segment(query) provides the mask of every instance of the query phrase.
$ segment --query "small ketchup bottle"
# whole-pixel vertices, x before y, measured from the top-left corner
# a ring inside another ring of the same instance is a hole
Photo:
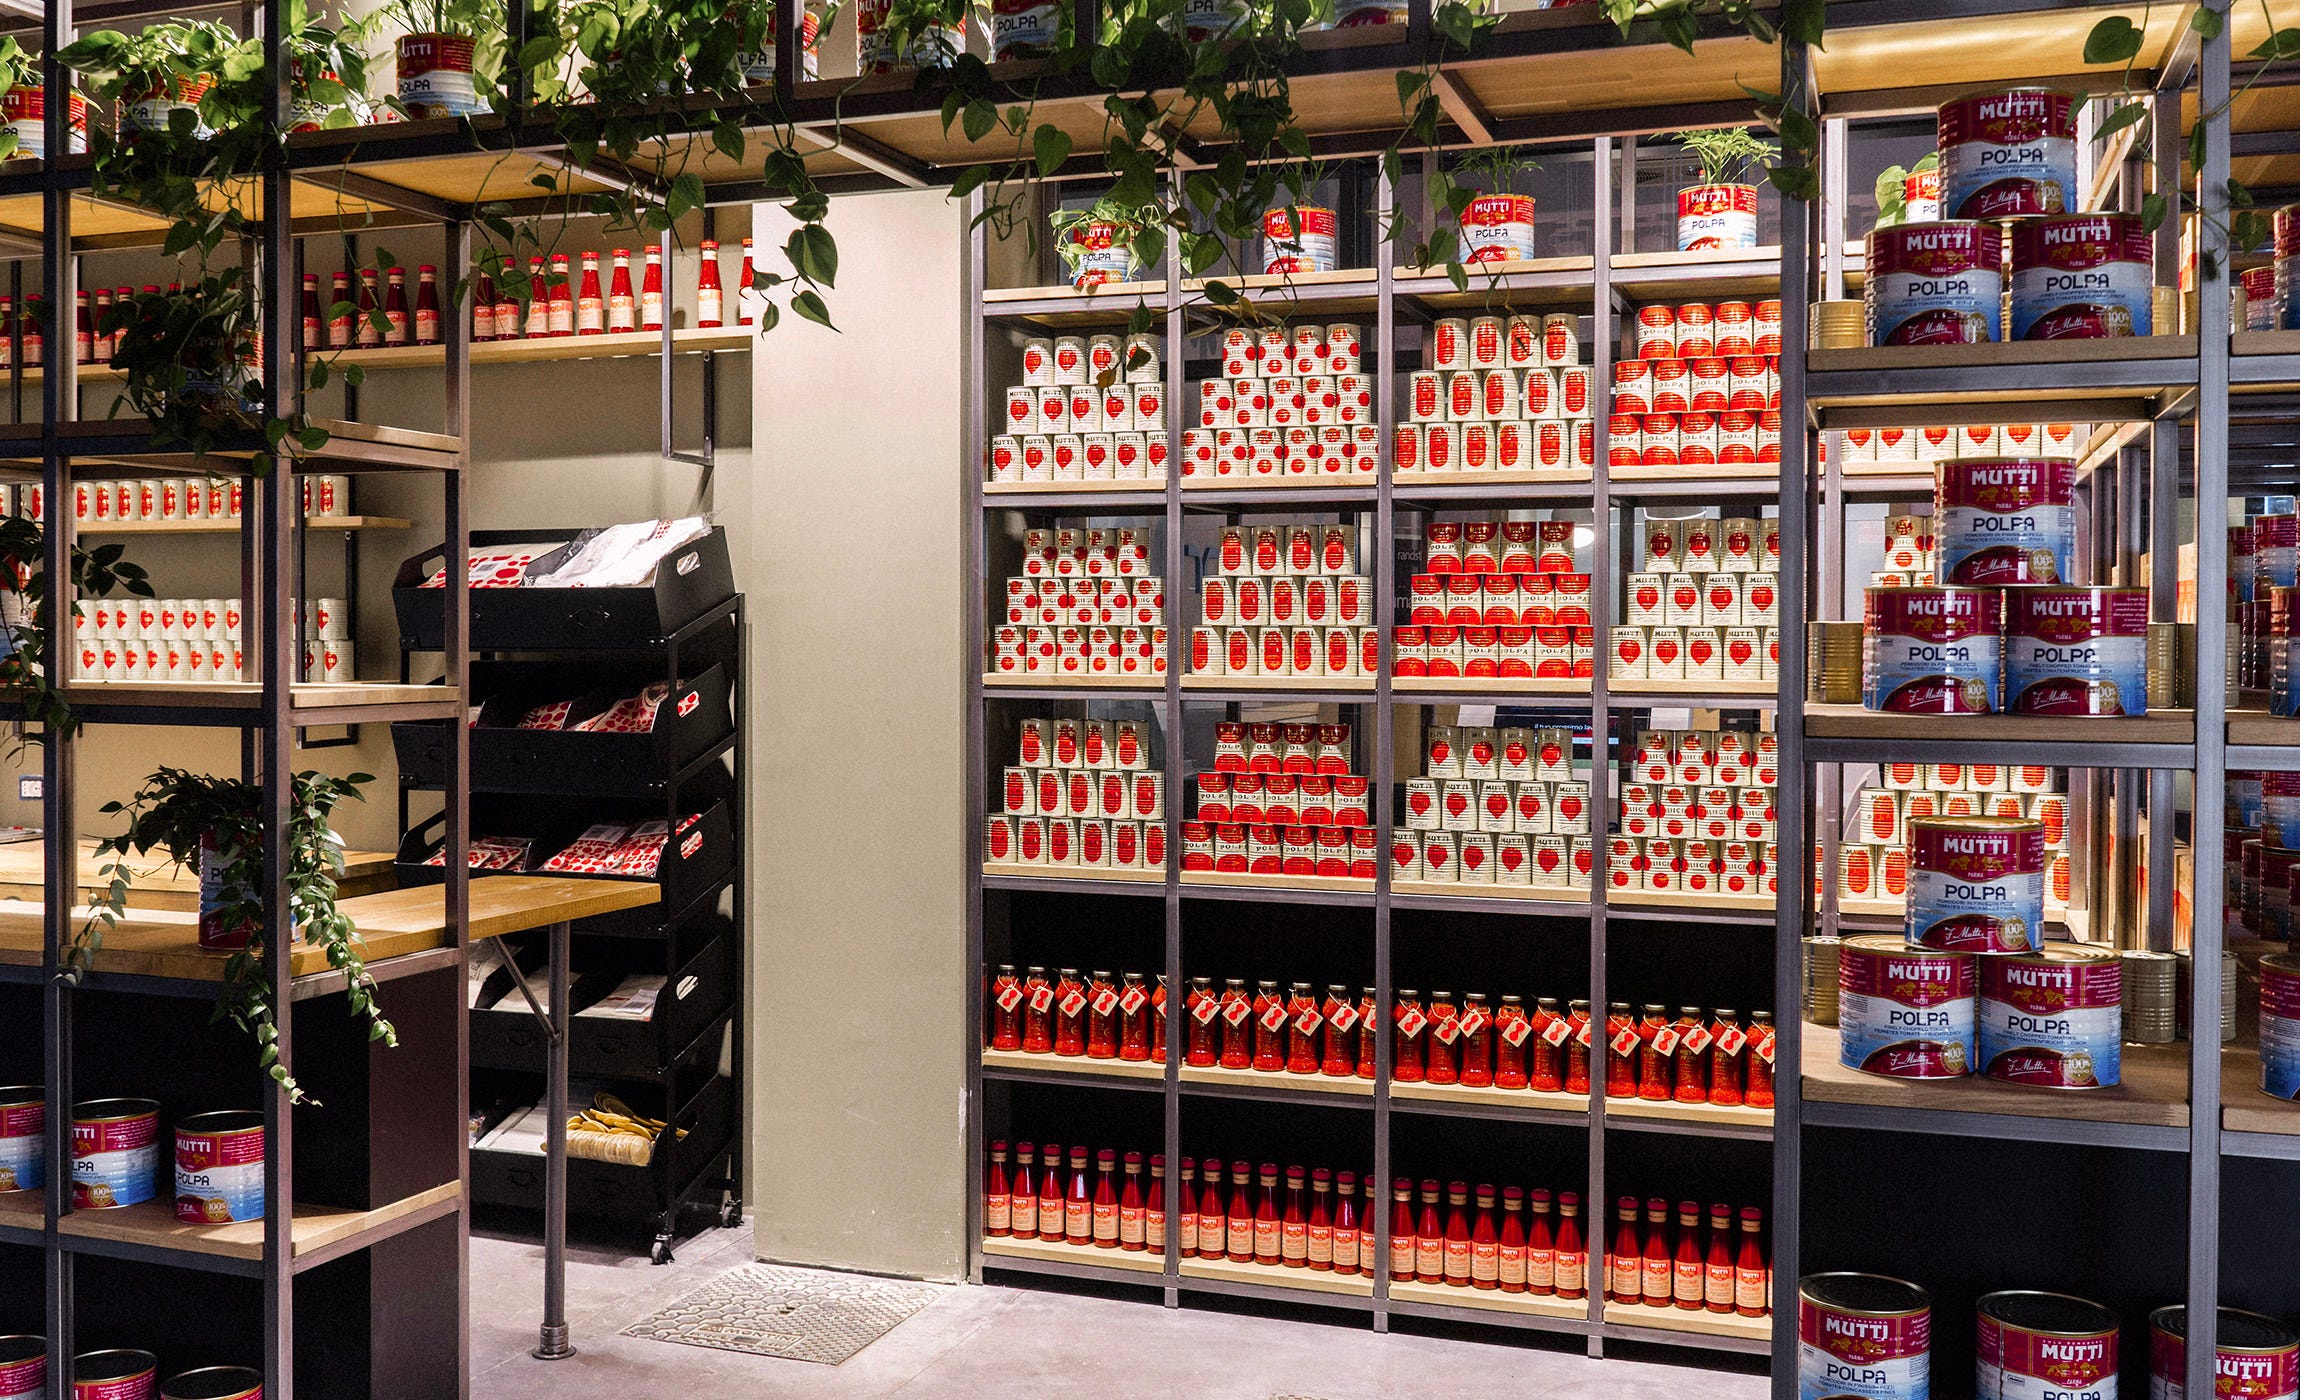
[[[1358,1058],[1358,1013],[1345,984],[1329,984],[1321,1009],[1323,1053],[1318,1072],[1329,1077],[1350,1077],[1355,1074]]]
[[[1483,993],[1465,994],[1463,1010],[1458,1022],[1460,1053],[1459,1081],[1464,1087],[1489,1088],[1494,1082],[1492,1019]]]
[[[1288,1166],[1285,1171],[1285,1201],[1280,1217],[1280,1262],[1283,1267],[1307,1269],[1309,1265],[1309,1215],[1304,1201],[1306,1172],[1302,1166]]]
[[[383,338],[385,345],[402,346],[410,344],[411,318],[404,278],[404,268],[393,267],[386,270],[386,287],[384,309],[387,324]]]
[[[1165,1253],[1167,1220],[1165,1204],[1165,1190],[1166,1160],[1163,1154],[1153,1154],[1149,1160],[1149,1182],[1144,1196],[1143,1217],[1143,1247],[1146,1251],[1161,1255]]]
[[[359,271],[360,285],[355,343],[359,347],[381,346],[385,341],[385,332],[375,324],[375,315],[378,309],[377,288],[377,271],[371,267]]]
[[[1037,1200],[1033,1168],[1036,1156],[1035,1145],[1018,1141],[1014,1146],[1016,1169],[1010,1184],[1009,1211],[1012,1235],[1017,1238],[1037,1238]]]
[[[475,274],[472,304],[471,339],[473,343],[486,343],[497,339],[497,293],[491,277],[487,272],[479,272]]]
[[[1252,1039],[1254,1010],[1252,1001],[1245,992],[1242,979],[1226,979],[1219,1010],[1221,1024],[1219,1066],[1226,1069],[1249,1069],[1253,1063]]]
[[[1364,1271],[1366,1264],[1364,1251],[1368,1241],[1358,1213],[1356,1173],[1346,1171],[1339,1174],[1333,1224],[1333,1266],[1336,1273],[1356,1275]]]
[[[92,306],[88,291],[82,288],[76,294],[75,319],[75,362],[82,364],[91,363],[94,355],[94,328]]]
[[[611,332],[631,332],[637,329],[637,303],[632,288],[629,265],[630,254],[628,249],[614,249],[612,253],[612,270],[607,305],[606,329]]]
[[[1674,1265],[1670,1248],[1668,1203],[1660,1198],[1649,1198],[1645,1206],[1645,1241],[1641,1264],[1642,1301],[1649,1306],[1670,1307],[1672,1297]]]
[[[1123,973],[1123,985],[1118,994],[1120,1032],[1119,1059],[1146,1063],[1151,1057],[1151,1036],[1150,1029],[1152,996],[1140,973]]]
[[[522,322],[522,310],[514,292],[513,268],[507,259],[504,265],[505,279],[496,289],[495,315],[496,319],[495,338],[499,340],[519,339],[527,331]]]
[[[1393,1183],[1393,1199],[1390,1250],[1390,1275],[1393,1280],[1411,1280],[1417,1278],[1419,1253],[1413,1204],[1414,1187],[1410,1179],[1399,1177]]]
[[[1555,1293],[1559,1298],[1578,1299],[1587,1297],[1587,1262],[1586,1251],[1578,1220],[1580,1201],[1578,1193],[1564,1192],[1558,1198],[1559,1221],[1554,1250]]]
[[[1214,1024],[1219,1011],[1220,999],[1213,993],[1211,977],[1194,977],[1185,998],[1185,1064],[1196,1067],[1211,1067],[1216,1063],[1217,1054]]]
[[[1254,1054],[1251,1067],[1258,1072],[1279,1072],[1285,1068],[1285,1034],[1287,1026],[1286,1002],[1277,992],[1277,982],[1264,980],[1258,983],[1253,1005],[1255,1016]]]
[[[1044,967],[1031,966],[1021,987],[1024,994],[1021,1050],[1028,1054],[1049,1054],[1053,1052],[1052,1024],[1053,990],[1046,978]]]
[[[1120,1247],[1121,1207],[1114,1181],[1117,1176],[1117,1155],[1114,1150],[1105,1148],[1098,1151],[1095,1156],[1096,1178],[1091,1200],[1090,1219],[1091,1242],[1095,1248],[1116,1249]]]
[[[1425,1080],[1424,1034],[1429,1020],[1421,1006],[1418,992],[1413,989],[1399,989],[1394,997],[1392,1024],[1393,1046],[1391,1073],[1394,1082],[1421,1082]]]
[[[1708,1075],[1708,1103],[1732,1107],[1743,1103],[1743,1052],[1746,1047],[1746,1035],[1739,1025],[1737,1013],[1721,1008],[1715,1014]]]
[[[1281,1264],[1283,1227],[1278,1192],[1279,1170],[1274,1163],[1264,1163],[1259,1167],[1257,1202],[1252,1221],[1252,1262],[1267,1267]]]
[[[301,345],[306,350],[323,348],[326,327],[319,300],[318,274],[307,272],[301,277]]]
[[[1331,1272],[1334,1267],[1334,1236],[1332,1216],[1328,1203],[1332,1188],[1332,1175],[1329,1169],[1321,1167],[1311,1172],[1311,1193],[1306,1228],[1306,1260],[1308,1269],[1318,1272]]]
[[[1415,1222],[1415,1275],[1418,1282],[1442,1285],[1445,1281],[1445,1224],[1440,1212],[1441,1184],[1433,1179],[1424,1179],[1419,1185],[1419,1212]]]
[[[1557,1239],[1553,1237],[1550,1220],[1551,1196],[1547,1189],[1535,1189],[1530,1196],[1531,1222],[1527,1238],[1526,1291],[1534,1295],[1551,1296],[1559,1292]]]
[[[1197,1235],[1198,1257],[1211,1260],[1225,1258],[1227,1251],[1227,1215],[1222,1187],[1222,1163],[1216,1158],[1207,1158],[1201,1164],[1201,1189]]]
[[[530,299],[526,308],[523,335],[528,338],[546,338],[553,334],[551,323],[551,291],[549,286],[545,258],[534,256],[529,259],[530,281]]]
[[[1735,1282],[1734,1311],[1740,1316],[1761,1317],[1770,1313],[1770,1265],[1760,1237],[1762,1228],[1762,1211],[1756,1207],[1744,1207],[1740,1213],[1740,1240],[1734,1266]]]
[[[1705,1304],[1705,1262],[1699,1239],[1700,1209],[1698,1202],[1686,1201],[1679,1204],[1677,1217],[1678,1237],[1673,1266],[1671,1302],[1679,1311],[1700,1311]]]
[[[1020,1010],[1025,996],[1012,965],[999,965],[991,987],[991,1048],[1004,1051],[1019,1051],[1022,1046],[1020,1026]]]
[[[736,292],[739,324],[747,326],[757,322],[760,295],[754,285],[754,246],[752,237],[742,239],[742,258]]]
[[[1528,1242],[1523,1219],[1525,1194],[1522,1188],[1511,1186],[1502,1190],[1502,1217],[1496,1248],[1496,1285],[1501,1292],[1523,1293],[1528,1290]]]
[[[1242,1160],[1231,1162],[1230,1178],[1231,1190],[1226,1218],[1225,1257],[1231,1263],[1253,1263],[1255,1255],[1255,1215],[1251,1190],[1252,1164]]]
[[[663,327],[664,309],[660,246],[651,246],[646,250],[642,284],[639,300],[640,331],[658,331]]]
[[[1430,994],[1428,1010],[1430,1022],[1425,1053],[1424,1079],[1432,1085],[1449,1085],[1458,1083],[1458,1013],[1448,992],[1434,989]]]
[[[1446,1214],[1441,1258],[1442,1280],[1447,1286],[1466,1287],[1471,1286],[1474,1248],[1468,1210],[1469,1188],[1466,1182],[1452,1181],[1446,1187]]]
[[[418,284],[413,326],[415,344],[424,346],[441,344],[440,314],[436,281],[436,267],[428,265],[418,265]]]
[[[1475,1212],[1470,1235],[1470,1284],[1474,1289],[1498,1290],[1500,1239],[1494,1217],[1496,1190],[1491,1184],[1480,1183],[1475,1190]]]
[[[1067,1172],[1068,1178],[1063,1197],[1063,1236],[1066,1243],[1082,1246],[1092,1246],[1094,1236],[1094,1204],[1088,1147],[1072,1147],[1069,1152]]]
[[[1038,1198],[1039,1238],[1060,1243],[1065,1237],[1065,1212],[1066,1178],[1062,1168],[1062,1149],[1058,1144],[1048,1143],[1040,1147],[1041,1170]]]
[[[1663,1006],[1646,1004],[1637,1027],[1637,1097],[1646,1100],[1666,1101],[1672,1098],[1674,1087],[1674,1058],[1678,1034],[1668,1021]]]
[[[337,307],[347,307],[351,302],[349,275],[343,271],[330,274],[330,297],[327,313],[327,346],[333,349],[345,348],[354,344],[355,326],[352,310],[337,311]]]
[[[1713,1037],[1698,1007],[1681,1008],[1680,1018],[1675,1028],[1678,1034],[1678,1043],[1672,1070],[1674,1081],[1674,1101],[1681,1103],[1706,1103],[1709,1099],[1707,1056]]]
[[[1185,1156],[1180,1159],[1175,1193],[1177,1210],[1175,1219],[1178,1233],[1177,1245],[1180,1258],[1194,1258],[1198,1252],[1198,1220],[1196,1188],[1196,1159]]]
[[[580,268],[581,276],[574,307],[575,332],[580,335],[597,335],[605,332],[605,309],[600,282],[598,253],[587,251],[581,255]]]
[[[1640,1043],[1636,1023],[1627,1003],[1610,1003],[1605,1027],[1607,1037],[1605,1093],[1607,1097],[1635,1098],[1638,1086],[1637,1055]]]
[[[1730,1205],[1716,1202],[1709,1209],[1708,1246],[1704,1269],[1703,1300],[1705,1311],[1728,1315],[1733,1312],[1735,1300],[1735,1270],[1732,1247],[1733,1215]]]
[[[1642,1301],[1643,1291],[1641,1276],[1643,1247],[1638,1227],[1638,1202],[1633,1196],[1621,1196],[1617,1202],[1617,1223],[1614,1241],[1608,1258],[1607,1285],[1609,1301],[1633,1303]]]
[[[1005,1237],[1011,1234],[1011,1196],[1006,1164],[1008,1159],[1008,1143],[1000,1138],[989,1143],[989,1162],[984,1181],[984,1234],[988,1237]]]
[[[564,252],[551,255],[548,291],[548,303],[547,334],[554,337],[569,336],[575,332],[574,313],[574,287],[569,272],[569,258]]]
[[[724,296],[721,283],[718,242],[704,239],[699,245],[700,258],[698,276],[696,325],[700,328],[714,328],[724,326]]]
[[[93,295],[92,344],[92,361],[98,364],[110,363],[116,342],[114,332],[106,328],[111,316],[114,295],[109,289],[97,288]],[[308,339],[305,343],[307,347],[317,343]]]

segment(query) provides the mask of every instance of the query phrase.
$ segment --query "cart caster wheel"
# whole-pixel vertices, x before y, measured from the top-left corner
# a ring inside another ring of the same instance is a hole
[[[669,1240],[659,1238],[654,1242],[651,1252],[652,1263],[658,1266],[669,1264],[675,1260]]]
[[[742,1204],[738,1201],[731,1201],[722,1207],[720,1214],[720,1223],[723,1228],[737,1228],[743,1223],[744,1215]]]

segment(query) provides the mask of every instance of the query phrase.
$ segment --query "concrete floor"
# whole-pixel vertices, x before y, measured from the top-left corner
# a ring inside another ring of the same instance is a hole
[[[1070,1395],[1126,1400],[1446,1400],[1482,1392],[1525,1400],[1678,1400],[1697,1389],[1705,1400],[1759,1400],[1767,1391],[1763,1377],[1545,1349],[1556,1341],[1516,1345],[1402,1333],[1378,1336],[1362,1321],[1320,1322],[1339,1313],[1306,1311],[1301,1320],[1188,1306],[1180,1309],[1040,1288],[958,1287],[838,1368],[623,1337],[618,1331],[751,1258],[750,1232],[708,1231],[681,1244],[674,1264],[658,1268],[616,1246],[570,1249],[569,1317],[579,1356],[552,1364],[530,1358],[540,1306],[541,1248],[521,1238],[475,1235],[472,1242],[473,1394],[480,1400],[694,1400],[737,1395],[813,1400]]]

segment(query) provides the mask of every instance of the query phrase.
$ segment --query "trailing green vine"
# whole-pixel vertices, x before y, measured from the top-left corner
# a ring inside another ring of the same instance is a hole
[[[0,587],[8,595],[0,613],[9,648],[0,659],[0,682],[20,710],[13,728],[18,747],[39,742],[46,732],[72,733],[81,722],[55,683],[57,670],[47,655],[47,624],[53,599],[44,570],[44,533],[42,522],[25,516],[0,516]],[[124,547],[116,542],[88,548],[75,540],[70,560],[69,599],[105,598],[117,590],[139,597],[155,596],[144,569],[124,558]]]

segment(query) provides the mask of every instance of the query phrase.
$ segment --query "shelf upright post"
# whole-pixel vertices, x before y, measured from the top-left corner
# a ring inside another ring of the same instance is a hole
[[[2188,1195],[2186,1388],[2190,1395],[2207,1394],[2215,1382],[2221,1219],[2221,1048],[2218,1023],[2223,981],[2223,847],[2217,835],[2225,795],[2226,719],[2226,578],[2230,367],[2229,206],[2231,45],[2224,19],[2203,41],[2197,66],[2198,118],[2205,130],[2204,156],[2198,172],[2198,344],[2195,458],[2197,557],[2196,618],[2192,977],[2189,1092],[2191,1136]]]
[[[1806,617],[1836,620],[1842,611],[1846,579],[1844,543],[1847,505],[1843,467],[1843,434],[1820,433],[1820,493],[1817,509],[1806,512],[1820,522],[1813,539],[1815,592],[1804,611]],[[1824,299],[1837,299],[1843,296],[1845,271],[1843,255],[1850,190],[1849,121],[1835,117],[1822,125],[1821,289]],[[1818,933],[1836,937],[1841,929],[1840,887],[1837,875],[1846,799],[1846,764],[1815,764],[1811,791],[1818,796],[1812,808],[1821,850],[1822,887],[1819,898]],[[1783,437],[1803,430],[1782,413]],[[1784,534],[1793,526],[1785,505],[1779,509]],[[1776,1021],[1787,1014],[1787,1008],[1776,1008]]]
[[[1609,685],[1612,600],[1622,580],[1609,576],[1609,539],[1614,526],[1608,450],[1594,428],[1610,422],[1617,328],[1607,232],[1614,217],[1613,138],[1596,137],[1592,158],[1593,228],[1591,413],[1593,418],[1591,583],[1588,602],[1592,625],[1591,738],[1588,806],[1591,871],[1589,884],[1588,973],[1592,1021],[1602,1028],[1607,1010],[1607,837],[1614,817],[1616,785],[1610,750],[1612,736]],[[1602,1203],[1605,1199],[1606,1139],[1605,1097],[1602,1073],[1592,1072],[1588,1105],[1587,1186],[1592,1236],[1603,1239]],[[1603,1355],[1604,1288],[1588,1288],[1588,1355]],[[1623,147],[1620,186],[1625,192],[1635,184],[1634,147]],[[1622,522],[1624,540],[1635,533],[1630,521]],[[1624,241],[1629,241],[1634,229],[1624,228]]]
[[[1777,802],[1777,851],[1786,853],[1777,872],[1774,996],[1776,1011],[1772,1260],[1775,1276],[1794,1286],[1800,1273],[1801,1061],[1801,962],[1811,883],[1805,872],[1812,787],[1802,742],[1806,688],[1806,617],[1813,598],[1814,581],[1806,546],[1811,449],[1817,437],[1808,422],[1805,387],[1813,208],[1785,207],[1781,224],[1782,354],[1780,358],[1782,421],[1779,500],[1781,549],[1777,710],[1778,772],[1784,784],[1795,784],[1797,800]],[[1783,105],[1811,116],[1818,102],[1807,49],[1798,39],[1781,35]],[[1772,1392],[1777,1400],[1793,1400],[1797,1393],[1797,1327],[1780,1323],[1784,1313],[1795,1313],[1776,1302],[1771,1351]]]
[[[1184,996],[1183,925],[1180,882],[1180,813],[1184,804],[1185,720],[1179,679],[1189,654],[1190,612],[1184,601],[1183,570],[1185,564],[1182,484],[1184,427],[1193,417],[1184,409],[1185,371],[1184,269],[1179,239],[1168,239],[1165,252],[1163,305],[1159,308],[1165,336],[1163,409],[1169,447],[1162,487],[1165,530],[1165,597],[1168,659],[1159,709],[1165,720],[1164,734],[1167,849],[1162,897],[1164,964],[1168,977],[1167,1052],[1161,1100],[1162,1139],[1168,1163],[1167,1218],[1162,1303],[1174,1309],[1180,1305],[1178,1209],[1191,1208],[1180,1186],[1181,1118],[1180,1075],[1184,1041],[1182,1002]],[[1169,172],[1177,208],[1186,206],[1180,168]],[[977,395],[987,413],[987,394]]]
[[[1379,1218],[1372,1318],[1376,1333],[1389,1331],[1388,1212],[1372,1202],[1384,1199],[1380,1186],[1390,1180],[1392,1108],[1389,1028],[1394,984],[1390,845],[1396,808],[1393,735],[1394,665],[1377,666],[1367,773],[1371,823],[1377,835],[1373,922],[1376,999],[1376,1076],[1373,1095],[1373,1181],[1366,1184],[1367,1211]],[[1396,305],[1394,240],[1384,234],[1396,217],[1397,191],[1386,169],[1377,169],[1374,252],[1377,294],[1375,340],[1378,350],[1374,390],[1377,432],[1376,495],[1373,519],[1374,587],[1373,612],[1378,654],[1385,653],[1393,632],[1396,588],[1394,494],[1391,455],[1395,430]]]
[[[2178,620],[2181,455],[2180,426],[2172,419],[2159,417],[2148,425],[2146,438],[2150,481],[2148,528],[2151,621],[2168,623]],[[2149,896],[2145,937],[2139,947],[2171,953],[2175,934],[2176,776],[2170,769],[2150,771],[2148,801],[2150,839],[2148,861]],[[2180,188],[2185,141],[2180,130],[2182,103],[2180,83],[2157,90],[2152,102],[2153,189],[2169,198]],[[2153,266],[2159,269],[2177,268],[2180,258],[2179,219],[2166,218],[2154,235]]]
[[[970,565],[966,572],[967,604],[962,624],[967,697],[963,722],[965,772],[962,785],[968,807],[961,862],[966,884],[967,1095],[963,1099],[966,1202],[963,1214],[966,1232],[964,1270],[970,1282],[982,1282],[985,1129],[984,1086],[981,1072],[983,975],[986,946],[982,875],[987,783],[985,657],[985,619],[988,608],[986,523],[982,488],[987,386],[982,288],[987,258],[987,233],[977,221],[984,198],[977,192],[961,206],[968,221],[962,269],[965,321],[961,334],[961,452]],[[778,93],[785,88],[790,61],[788,26],[781,12],[797,6],[776,6],[778,54],[776,77]]]
[[[73,1101],[72,988],[62,979],[78,885],[74,744],[70,734],[51,724],[43,732],[44,926],[45,1093],[53,1125],[63,1122]],[[51,355],[42,379],[43,568],[48,588],[43,645],[46,684],[59,687],[76,650],[71,618],[77,604],[67,583],[76,527],[72,512],[61,507],[70,497],[71,470],[57,428],[77,413],[75,356]],[[60,1221],[69,1210],[70,1134],[52,1130],[48,1135],[43,1235],[47,1369],[59,1392],[66,1383],[74,1348],[74,1264],[61,1248]],[[50,309],[72,305],[76,267],[71,251],[71,195],[52,167],[43,172],[43,276]],[[46,93],[67,93],[70,76],[58,55],[73,33],[73,0],[47,0],[43,17],[41,72]],[[69,101],[45,103],[43,121],[47,151],[67,151]],[[20,395],[22,356],[19,329],[11,317],[11,375]]]
[[[469,675],[469,496],[465,474],[469,467],[470,336],[468,319],[459,312],[443,317],[445,431],[459,443],[456,469],[442,475],[447,582],[442,638],[445,684],[458,695],[466,695]],[[444,770],[444,913],[454,939],[456,968],[464,969],[469,957],[468,880],[470,725],[451,721]],[[457,1377],[462,1400],[470,1396],[469,1330],[470,1134],[458,1133],[456,1153],[464,1207],[457,1212],[458,1262]],[[448,287],[461,286],[471,267],[471,227],[460,219],[444,225],[443,273]],[[453,1018],[457,1028],[457,1103],[461,1123],[470,1118],[470,1016],[462,1013]]]

